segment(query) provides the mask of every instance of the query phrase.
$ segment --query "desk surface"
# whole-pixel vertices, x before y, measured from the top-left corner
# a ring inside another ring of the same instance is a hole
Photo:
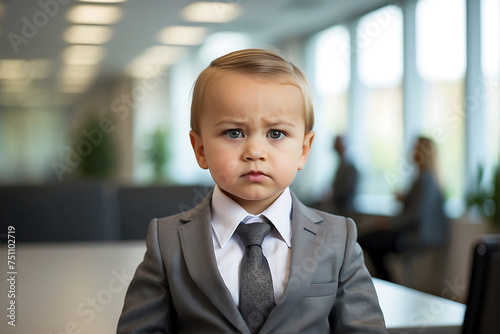
[[[126,289],[137,266],[143,258],[145,247],[144,242],[117,242],[109,243],[19,244],[16,249],[16,328],[9,326],[6,319],[7,311],[4,307],[0,325],[0,333],[41,333],[46,334],[77,333],[80,328],[80,333],[107,334],[116,332],[116,324],[121,310]],[[390,333],[421,333],[424,328],[426,334],[434,332],[443,333],[459,333],[465,311],[465,305],[387,282],[374,279],[382,310]],[[0,305],[9,305],[7,279],[1,279],[0,284]],[[6,244],[1,244],[0,249],[0,258],[5,259],[3,268],[5,278],[8,272],[6,264],[7,255]]]
[[[396,284],[374,278],[373,280],[386,323],[390,333],[437,333],[441,334],[452,333],[460,334],[465,312],[466,306],[463,304],[432,295]]]

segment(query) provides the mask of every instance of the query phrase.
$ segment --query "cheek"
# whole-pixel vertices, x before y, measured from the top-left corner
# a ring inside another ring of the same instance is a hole
[[[223,170],[220,170],[210,169],[210,173],[215,183],[220,187],[224,189],[230,184],[231,179],[230,174]]]
[[[229,161],[230,158],[232,154],[232,151],[223,145],[217,144],[216,145],[212,144],[213,145],[207,146],[205,147],[205,151],[208,163],[209,162],[215,169],[215,167],[220,168],[224,165],[225,162]]]
[[[229,185],[235,174],[237,169],[237,165],[236,161],[228,159],[229,157],[222,155],[218,155],[214,160],[209,163],[209,169],[213,179],[219,186],[223,188]]]
[[[286,147],[282,147],[279,151],[279,152],[282,156],[281,160],[286,161],[287,164],[292,164],[295,166],[298,162],[300,158],[302,150],[302,146],[296,143],[293,144]]]
[[[291,147],[287,148],[282,148],[276,152],[274,159],[274,164],[277,170],[280,170],[283,175],[288,177],[292,174],[296,172],[299,163],[300,153],[295,147]]]

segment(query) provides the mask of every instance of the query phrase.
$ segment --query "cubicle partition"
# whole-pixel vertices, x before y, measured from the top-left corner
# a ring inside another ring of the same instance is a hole
[[[61,242],[86,241],[138,240],[145,238],[148,224],[152,218],[175,214],[190,209],[202,200],[211,188],[198,186],[149,186],[145,187],[125,186],[115,186],[98,182],[75,183],[42,185],[22,185],[0,186],[0,236],[4,238],[10,225],[15,228],[16,242]]]
[[[115,190],[101,183],[74,183],[76,184],[32,185],[4,186],[0,188],[0,233],[6,233],[8,226],[14,226],[16,233],[16,241],[21,242],[81,241],[108,240],[115,240],[119,238],[119,228],[116,214],[117,208]]]

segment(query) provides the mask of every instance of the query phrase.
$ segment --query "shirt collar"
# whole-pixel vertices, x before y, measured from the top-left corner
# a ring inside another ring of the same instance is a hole
[[[220,247],[224,247],[227,242],[231,237],[236,229],[239,223],[244,220],[246,216],[254,216],[245,210],[238,204],[221,191],[221,189],[216,185],[213,192],[211,205],[212,213],[212,227],[214,231]],[[289,248],[291,245],[291,218],[292,200],[288,186],[279,197],[265,210],[260,214],[265,216],[274,226]]]

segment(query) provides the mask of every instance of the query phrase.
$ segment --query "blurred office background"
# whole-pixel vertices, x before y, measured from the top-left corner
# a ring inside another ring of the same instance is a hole
[[[79,240],[71,232],[81,233],[83,240],[143,239],[145,231],[134,229],[134,207],[149,213],[161,206],[171,206],[167,214],[194,206],[212,185],[210,174],[197,166],[188,138],[191,88],[198,74],[215,58],[233,50],[245,48],[270,48],[287,56],[307,74],[314,93],[316,137],[308,164],[295,180],[292,188],[305,203],[317,203],[328,196],[338,161],[331,146],[335,135],[344,134],[350,144],[349,154],[360,170],[361,180],[355,201],[360,227],[372,216],[392,216],[399,208],[393,193],[406,190],[415,172],[410,154],[416,136],[425,135],[435,140],[438,147],[438,173],[446,198],[446,213],[453,219],[451,240],[443,254],[445,271],[436,284],[422,279],[419,288],[439,294],[446,278],[464,283],[468,281],[472,246],[479,235],[498,231],[498,203],[494,203],[495,172],[499,164],[500,118],[500,10],[498,0],[360,0],[196,1],[150,0],[56,0],[26,1],[0,0],[0,183],[3,211],[19,204],[27,216],[37,210],[54,211],[45,221],[22,220],[17,216],[3,216],[2,229],[9,225],[36,232],[31,242],[43,237],[44,231],[50,231],[52,241]],[[81,223],[65,233],[66,222],[56,223],[59,217]],[[136,221],[143,229],[148,221]]]

